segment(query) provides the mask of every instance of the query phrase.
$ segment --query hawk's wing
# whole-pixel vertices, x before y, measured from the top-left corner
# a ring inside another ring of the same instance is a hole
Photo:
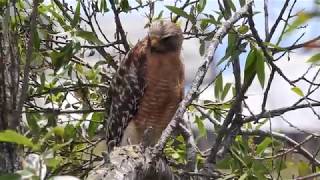
[[[129,122],[136,114],[138,109],[139,103],[144,93],[146,86],[146,81],[145,77],[146,73],[146,69],[147,53],[149,53],[149,45],[147,38],[144,41],[138,42],[134,48],[130,50],[125,59],[122,61],[116,74],[113,78],[110,89],[111,103],[109,114],[106,123],[106,140],[109,144],[112,140],[112,144],[119,145],[123,136],[123,134]]]

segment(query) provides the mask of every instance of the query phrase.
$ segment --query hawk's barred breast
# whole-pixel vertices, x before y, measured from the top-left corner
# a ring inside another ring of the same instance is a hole
[[[118,70],[113,79],[110,89],[111,104],[108,118],[106,120],[106,140],[108,144],[112,142],[116,145],[125,144],[129,141],[134,144],[141,142],[144,132],[148,127],[152,127],[150,134],[151,139],[151,143],[155,143],[160,136],[163,130],[172,118],[183,96],[184,86],[184,69],[183,64],[180,58],[181,47],[183,38],[181,29],[171,22],[159,21],[151,25],[148,36],[142,41],[137,43],[135,47],[131,49],[127,56],[120,65]]]

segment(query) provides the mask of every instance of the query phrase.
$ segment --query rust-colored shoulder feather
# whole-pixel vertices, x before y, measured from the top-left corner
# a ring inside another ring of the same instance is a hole
[[[146,81],[145,77],[146,71],[146,64],[147,58],[149,51],[149,44],[147,38],[142,41],[138,42],[135,47],[130,50],[126,57],[121,63],[117,72],[113,78],[109,95],[111,98],[111,104],[110,108],[109,115],[106,121],[106,140],[108,145],[111,141],[115,145],[119,145],[121,141],[124,131],[128,125],[128,124],[131,119],[137,112],[140,101],[143,96],[146,85]]]

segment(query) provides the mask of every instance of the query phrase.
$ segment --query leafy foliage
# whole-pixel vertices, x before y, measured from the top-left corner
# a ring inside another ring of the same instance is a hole
[[[48,168],[47,177],[62,174],[74,175],[84,178],[97,162],[103,159],[101,152],[105,150],[103,139],[103,125],[108,108],[108,86],[120,60],[127,52],[126,46],[130,41],[121,38],[131,35],[120,31],[123,27],[116,23],[115,33],[105,35],[98,21],[101,16],[109,13],[122,18],[137,11],[146,12],[147,26],[153,21],[168,18],[180,25],[184,31],[185,39],[197,39],[199,43],[199,55],[206,57],[208,42],[213,41],[218,28],[245,4],[244,0],[235,1],[227,0],[220,2],[218,8],[213,11],[209,5],[210,1],[202,0],[168,3],[159,12],[155,7],[159,1],[97,0],[78,0],[73,4],[56,0],[49,2],[39,2],[36,29],[30,27],[32,7],[27,1],[19,1],[0,0],[0,8],[1,32],[12,32],[10,44],[15,51],[19,64],[20,82],[25,76],[28,84],[25,94],[27,98],[23,106],[21,131],[5,130],[0,132],[0,142],[12,143],[23,149],[24,156],[31,152],[39,154]],[[196,96],[193,104],[188,107],[192,122],[199,135],[195,140],[200,141],[209,137],[213,133],[215,137],[221,136],[224,143],[216,146],[229,145],[227,156],[217,162],[217,169],[227,173],[224,179],[273,179],[282,172],[294,167],[300,177],[319,170],[319,166],[311,169],[305,161],[295,162],[287,159],[287,153],[279,158],[273,155],[283,152],[287,145],[281,138],[258,131],[271,119],[265,116],[266,110],[264,106],[260,114],[253,114],[245,103],[246,93],[256,77],[267,98],[269,89],[265,87],[270,77],[267,72],[267,67],[281,74],[275,68],[277,59],[269,59],[268,55],[273,56],[279,52],[290,55],[289,53],[298,47],[307,47],[311,44],[287,47],[281,46],[282,39],[298,30],[312,19],[318,16],[318,12],[299,12],[293,21],[288,21],[295,16],[289,16],[277,40],[273,43],[271,38],[259,43],[250,25],[246,20],[233,24],[227,35],[227,44],[223,58],[216,61],[217,73],[209,87],[213,88],[214,97],[199,101]],[[177,172],[184,171],[184,166],[188,164],[188,151],[187,140],[178,135],[167,142],[164,153]],[[290,81],[291,90],[305,101],[311,93],[301,89]],[[198,150],[195,163],[198,169],[203,166],[208,155]],[[320,56],[317,52],[306,61],[318,69]],[[30,66],[27,61],[28,45],[32,35],[32,50]],[[0,175],[0,179],[19,179],[21,174]],[[213,132],[207,130],[206,118],[214,125]],[[231,80],[226,77],[229,73],[239,77]],[[232,119],[229,124],[224,124],[230,115]],[[303,75],[299,80],[309,81]],[[259,132],[262,134],[255,134],[251,132]],[[244,109],[251,114],[244,113]]]

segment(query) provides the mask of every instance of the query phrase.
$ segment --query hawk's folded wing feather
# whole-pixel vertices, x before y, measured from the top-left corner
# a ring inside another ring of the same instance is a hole
[[[121,63],[117,72],[113,78],[110,88],[109,95],[111,98],[111,104],[110,108],[109,115],[106,121],[106,139],[107,143],[113,142],[115,145],[119,145],[121,141],[124,132],[130,121],[134,116],[137,112],[140,100],[144,94],[146,86],[146,81],[145,77],[146,71],[146,65],[148,49],[148,42],[146,38],[144,41],[138,42],[134,48],[130,50],[125,59]]]

